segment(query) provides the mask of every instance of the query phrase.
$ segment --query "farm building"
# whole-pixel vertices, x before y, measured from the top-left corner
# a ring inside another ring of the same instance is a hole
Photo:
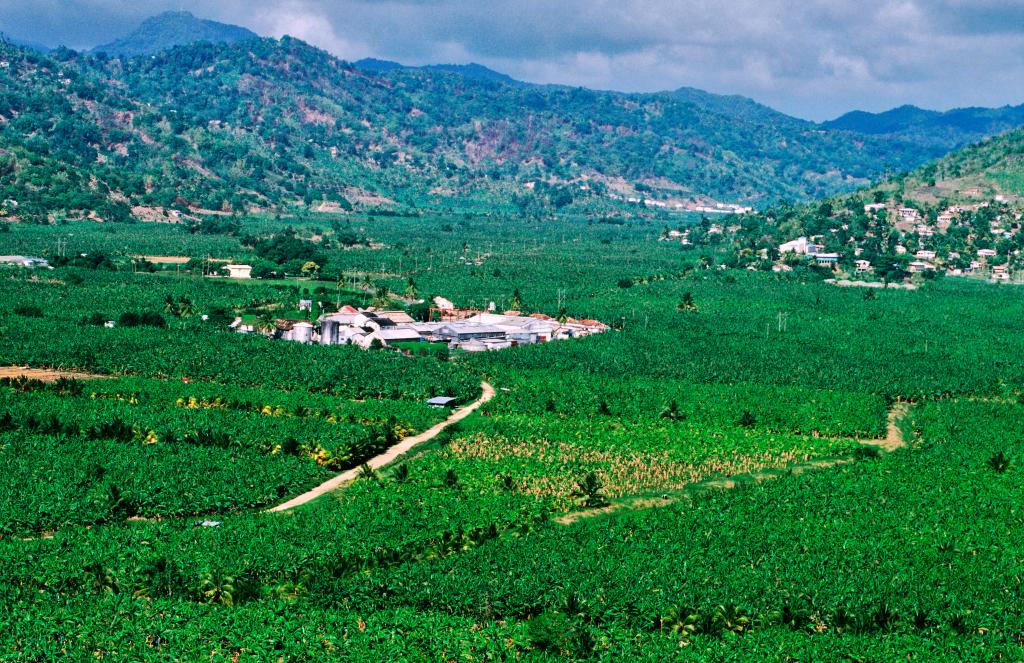
[[[4,255],[0,257],[0,264],[12,265],[31,268],[41,268],[52,269],[47,260],[43,258],[17,255]]]
[[[252,267],[250,265],[240,264],[228,264],[223,267],[228,271],[229,278],[240,279],[247,279],[251,278]]]
[[[346,306],[333,313],[321,315],[315,323],[292,320],[275,320],[272,328],[259,330],[269,336],[297,342],[327,345],[356,345],[367,349],[376,342],[386,347],[401,343],[443,343],[451,348],[471,352],[498,350],[520,345],[529,345],[567,339],[580,338],[607,331],[611,328],[598,320],[555,319],[543,314],[523,315],[514,310],[500,314],[451,308],[451,315],[441,321],[417,322],[405,311],[380,311],[372,308],[362,309]],[[257,331],[258,326],[251,317],[246,323],[240,317],[231,325],[237,332],[250,333]]]

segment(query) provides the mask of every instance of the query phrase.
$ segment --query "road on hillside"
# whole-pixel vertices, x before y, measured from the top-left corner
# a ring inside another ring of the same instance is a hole
[[[464,419],[495,396],[495,389],[486,382],[481,382],[482,394],[478,400],[454,412],[444,421],[417,435],[404,439],[381,454],[369,460],[366,464],[373,469],[377,469],[388,464],[417,446],[433,439],[448,427]],[[286,511],[307,503],[357,478],[362,466],[349,469],[309,491],[287,501],[268,510],[268,512],[279,512]]]

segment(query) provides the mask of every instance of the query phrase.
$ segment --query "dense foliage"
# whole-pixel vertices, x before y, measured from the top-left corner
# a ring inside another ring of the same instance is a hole
[[[183,227],[73,223],[43,227],[17,223],[1,238],[12,252],[42,249],[67,238],[69,255],[103,253],[113,269],[59,263],[53,270],[0,270],[0,364],[64,367],[115,375],[97,380],[0,380],[0,510],[0,646],[6,659],[88,658],[256,660],[515,658],[589,660],[763,660],[767,655],[817,659],[1020,658],[1020,472],[1024,352],[1017,290],[953,278],[925,282],[915,291],[880,290],[873,298],[825,283],[812,269],[775,275],[716,269],[714,251],[656,241],[664,220],[575,215],[525,220],[494,214],[352,218],[352,232],[377,247],[313,242],[335,232],[321,215],[291,218],[295,238],[271,245],[301,249],[316,243],[326,270],[395,294],[409,288],[484,308],[516,301],[529,311],[607,321],[615,329],[597,336],[488,353],[439,355],[297,344],[225,331],[225,318],[289,312],[310,291],[329,310],[354,284],[304,278],[234,282],[183,269],[131,270],[130,255],[179,253],[255,257],[242,238],[290,237],[272,216],[240,218],[234,235],[190,233]],[[293,512],[262,511],[446,415],[421,401],[441,393],[472,401],[483,379],[497,387],[495,400],[407,457]],[[898,427],[909,447],[885,453],[857,442],[884,437],[896,401],[910,412]],[[91,325],[91,319],[117,320],[126,312],[159,314],[167,326]]]
[[[761,202],[826,195],[874,179],[887,170],[907,169],[946,151],[909,142],[828,130],[748,102],[693,91],[640,95],[518,84],[435,69],[360,70],[296,39],[186,45],[133,59],[108,59],[60,49],[47,55],[0,44],[0,117],[4,148],[0,156],[0,196],[6,214],[33,221],[91,215],[115,222],[136,218],[168,220],[192,207],[220,211],[293,206],[344,211],[356,204],[371,207],[450,207],[461,197],[484,202],[517,200],[521,208],[608,204],[608,193],[630,191],[647,197],[667,193]],[[564,185],[586,178],[588,187]]]

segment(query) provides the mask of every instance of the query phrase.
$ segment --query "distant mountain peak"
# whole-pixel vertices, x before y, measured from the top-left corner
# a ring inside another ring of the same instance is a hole
[[[257,34],[243,27],[198,18],[188,11],[167,11],[147,19],[128,35],[107,44],[98,46],[91,51],[97,53],[102,52],[114,57],[130,57],[162,51],[172,47],[206,41],[213,43],[230,43],[259,38]]]
[[[420,66],[406,65],[398,62],[373,58],[364,58],[353,63],[356,68],[362,71],[372,73],[383,73],[404,69],[413,70],[439,71],[459,74],[467,78],[482,80],[489,80],[514,85],[524,85],[524,83],[504,74],[477,63],[459,64],[436,64]]]

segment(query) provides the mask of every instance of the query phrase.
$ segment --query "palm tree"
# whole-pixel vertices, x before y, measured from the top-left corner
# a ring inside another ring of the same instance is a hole
[[[409,467],[405,464],[401,464],[395,468],[392,478],[396,484],[404,484],[409,480],[410,474]]]
[[[668,419],[673,421],[677,421],[685,418],[685,416],[680,412],[678,404],[676,400],[672,400],[660,413],[660,417],[664,419]]]
[[[694,312],[698,309],[690,292],[685,292],[682,299],[678,305],[677,303],[677,310],[681,312]]]
[[[360,467],[357,478],[362,480],[379,481],[380,477],[372,467],[367,463],[363,463]]]
[[[268,312],[264,312],[257,319],[255,327],[256,326],[257,331],[268,335],[275,331],[277,327],[276,322],[272,315]]]
[[[677,606],[669,610],[670,611],[658,621],[661,629],[667,628],[670,632],[680,636],[682,641],[687,641],[690,636],[698,632],[701,624],[704,620],[697,610],[687,606]]]
[[[608,505],[608,500],[602,492],[603,487],[602,483],[594,471],[590,471],[582,480],[577,482],[577,488],[571,496],[582,499],[583,506],[586,508],[600,508]]]
[[[389,292],[386,286],[379,285],[375,288],[374,297],[371,305],[378,309],[387,307],[389,303]]]
[[[199,590],[201,600],[206,603],[230,606],[234,605],[235,579],[227,575],[220,569],[205,572],[202,577]]]
[[[182,318],[188,318],[194,316],[198,311],[196,307],[189,298],[182,296],[179,299],[175,309],[175,316]]]
[[[1005,473],[1008,468],[1010,461],[1003,451],[1000,451],[987,460],[987,465],[994,471],[999,474]]]

